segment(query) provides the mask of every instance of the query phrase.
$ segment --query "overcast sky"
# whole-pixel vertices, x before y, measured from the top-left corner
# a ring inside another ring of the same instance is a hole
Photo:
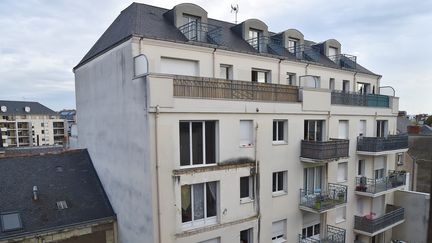
[[[393,86],[396,90],[396,95],[400,97],[400,110],[407,110],[409,114],[422,113],[432,113],[432,47],[432,1],[428,0],[411,1],[407,0],[365,0],[357,1],[325,0],[272,0],[268,1],[250,0],[216,0],[207,1],[187,0],[201,6],[208,11],[209,17],[234,22],[234,16],[230,11],[230,5],[235,2],[241,7],[238,16],[239,21],[251,18],[258,18],[265,22],[274,33],[290,28],[298,28],[307,39],[319,42],[332,38],[339,40],[343,53],[356,55],[359,63],[376,73],[383,75],[381,84]],[[73,68],[123,9],[133,1],[117,0],[0,0],[0,99],[38,101],[56,110],[75,107],[74,81]],[[182,0],[163,1],[151,0],[141,2],[167,8],[171,8]]]

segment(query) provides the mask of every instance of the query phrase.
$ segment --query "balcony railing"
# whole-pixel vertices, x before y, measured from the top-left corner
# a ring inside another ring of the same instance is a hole
[[[316,191],[312,191],[305,189],[300,189],[300,207],[312,212],[319,213],[329,210],[339,205],[345,204],[347,199],[347,186],[338,184],[329,183],[326,191],[322,191],[318,190]]]
[[[186,76],[176,76],[174,79],[174,96],[179,97],[188,97],[216,99],[250,100],[261,101],[288,102],[299,102],[299,94],[298,87],[294,86],[266,83],[260,83],[247,81],[227,80],[211,78],[194,77]]]
[[[355,69],[356,67],[356,56],[345,54],[341,54],[337,55],[329,56],[327,57],[334,62],[339,66],[341,67]]]
[[[349,140],[341,139],[332,139],[328,141],[313,141],[301,140],[301,158],[307,158],[315,160],[335,160],[340,158],[349,157]]]
[[[220,43],[221,36],[221,32],[222,30],[220,26],[213,25],[211,24],[203,23],[199,21],[193,21],[181,26],[178,28],[183,35],[189,40],[193,41],[204,42],[213,44],[217,44]]]
[[[319,61],[321,54],[320,55],[320,50],[316,47],[304,45],[295,45],[297,46],[289,47],[287,48],[288,52],[298,59],[312,61],[316,62]]]
[[[382,107],[389,108],[390,106],[389,100],[389,96],[384,95],[372,94],[363,94],[355,92],[333,91],[332,92],[331,99],[331,103],[333,104],[346,105],[356,106],[377,107]]]
[[[365,232],[372,235],[377,232],[404,220],[404,208],[399,207],[392,205],[387,205],[385,214],[377,218],[373,218],[373,212],[369,215],[365,216],[355,216],[354,229],[360,231]]]
[[[313,238],[312,237],[306,238],[306,236],[300,234],[299,237],[299,243],[345,243],[346,234],[346,230],[344,229],[329,225],[327,225],[327,232],[321,233],[320,232],[320,237],[319,239]]]
[[[364,177],[356,177],[356,186],[355,191],[362,192],[374,194],[382,192],[396,188],[402,186],[406,185],[406,173],[399,171],[389,171],[389,175],[386,177],[377,179],[373,179]]]
[[[357,142],[357,151],[373,152],[392,151],[392,150],[407,149],[408,147],[408,136],[406,135],[389,135],[386,137],[364,137],[362,136],[358,137]]]
[[[283,52],[284,48],[281,39],[276,37],[260,36],[259,37],[253,38],[246,40],[254,49],[260,52],[268,52],[271,50],[279,54],[279,55],[283,55]]]

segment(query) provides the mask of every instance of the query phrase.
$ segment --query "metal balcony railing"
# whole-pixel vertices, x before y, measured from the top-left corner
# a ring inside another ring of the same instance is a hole
[[[289,47],[287,48],[288,52],[298,59],[312,61],[316,62],[319,61],[321,54],[320,55],[320,50],[316,47],[304,45],[295,45],[297,46]]]
[[[184,76],[176,76],[173,81],[174,87],[174,96],[179,97],[189,97],[209,99],[222,99],[245,100],[265,101],[284,102],[299,102],[299,92],[298,87],[294,86],[266,83],[260,83],[248,81],[227,80],[211,78]]]
[[[328,183],[327,191],[312,191],[305,189],[300,189],[300,207],[304,207],[309,209],[312,211],[319,213],[333,208],[339,205],[346,203],[347,199],[347,186],[338,184]]]
[[[328,58],[334,62],[339,66],[341,67],[355,69],[356,67],[356,56],[352,55],[344,54],[340,54],[338,55],[328,56]]]
[[[389,135],[386,137],[367,137],[359,136],[357,140],[357,151],[374,152],[390,151],[392,150],[407,149],[408,147],[408,136],[406,135]]]
[[[343,139],[332,139],[328,141],[313,141],[301,140],[301,158],[308,158],[318,160],[328,160],[341,158],[349,156],[349,140]]]
[[[204,42],[214,44],[219,44],[221,39],[221,35],[222,29],[220,26],[204,23],[203,23],[199,21],[193,21],[179,27],[180,32],[189,40],[193,41]]]
[[[356,177],[356,186],[355,190],[359,192],[364,192],[374,194],[382,192],[402,186],[406,184],[406,173],[399,171],[389,171],[389,176],[377,179],[373,179],[364,177]]]
[[[260,52],[268,52],[271,50],[281,55],[282,55],[284,48],[281,39],[276,37],[262,36],[258,36],[260,37],[253,38],[246,40],[254,49]]]
[[[385,214],[377,218],[373,218],[373,212],[369,215],[363,216],[355,216],[354,229],[360,231],[366,232],[367,233],[372,234],[404,220],[404,208],[399,207],[392,205],[387,205]]]
[[[389,108],[390,106],[389,100],[389,96],[384,95],[372,94],[363,94],[355,92],[333,91],[332,90],[331,99],[331,103],[333,104],[348,105],[355,106],[378,107],[382,107]]]
[[[327,231],[322,233],[320,233],[320,238],[318,239],[310,237],[308,238],[300,233],[299,237],[299,243],[345,243],[346,234],[346,230],[344,229],[329,225],[327,225]]]

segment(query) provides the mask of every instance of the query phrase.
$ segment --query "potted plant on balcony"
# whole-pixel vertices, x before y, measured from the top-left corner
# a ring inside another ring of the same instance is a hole
[[[366,186],[367,182],[367,178],[364,176],[363,176],[359,178],[359,183],[356,187],[356,191],[365,192],[367,191],[367,187]]]
[[[318,194],[315,198],[314,208],[318,210],[322,209],[321,208],[321,196],[319,195]]]
[[[339,191],[337,195],[338,197],[338,202],[340,202],[340,203],[345,201],[345,193],[341,191],[340,192]]]

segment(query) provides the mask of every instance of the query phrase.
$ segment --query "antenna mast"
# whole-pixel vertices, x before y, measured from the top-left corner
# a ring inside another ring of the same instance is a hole
[[[232,3],[231,5],[231,13],[234,12],[235,14],[235,24],[237,24],[237,16],[239,9],[239,8],[238,4],[233,5]]]

